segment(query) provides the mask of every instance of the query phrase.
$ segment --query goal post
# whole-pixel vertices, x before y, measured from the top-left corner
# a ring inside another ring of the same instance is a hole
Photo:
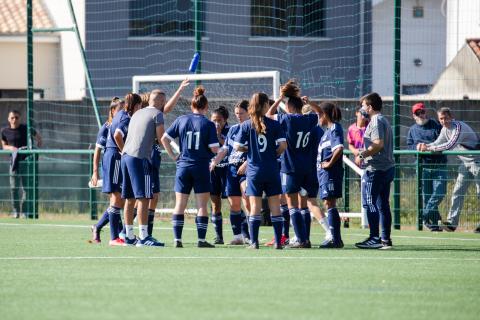
[[[244,72],[222,73],[196,74],[185,74],[163,75],[137,75],[132,77],[132,89],[134,93],[142,93],[142,83],[156,83],[181,81],[187,78],[191,80],[210,81],[222,81],[229,80],[234,81],[238,80],[271,79],[272,91],[271,90],[272,98],[274,99],[278,98],[279,94],[280,80],[280,71],[260,71],[256,72]]]

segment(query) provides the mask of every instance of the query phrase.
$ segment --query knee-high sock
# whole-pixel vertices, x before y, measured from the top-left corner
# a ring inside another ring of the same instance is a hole
[[[249,216],[248,219],[249,226],[250,232],[250,239],[252,244],[258,244],[258,240],[259,230],[261,222],[261,216],[259,215],[255,216]]]
[[[223,239],[223,222],[222,213],[220,212],[218,213],[212,213],[211,220],[214,225],[214,227],[216,234],[217,239]]]
[[[241,226],[242,234],[245,239],[250,238],[249,227],[248,219],[243,211],[241,211],[241,215],[242,219]]]
[[[272,225],[274,230],[275,242],[279,247],[281,245],[282,231],[282,230],[284,219],[282,215],[278,215],[280,216],[271,216]]]
[[[306,241],[305,230],[305,223],[299,209],[297,208],[290,208],[289,210],[291,222],[294,228],[295,234],[298,240],[303,243]]]
[[[301,211],[300,211],[305,224],[305,232],[306,240],[310,241],[310,237],[311,221],[311,217],[310,212],[308,208],[302,208]]]
[[[284,219],[283,225],[283,229],[282,233],[288,238],[289,238],[290,218],[290,214],[289,213],[288,206],[286,205],[282,205],[280,206],[281,214]]]
[[[103,214],[101,218],[99,220],[95,226],[98,231],[99,232],[105,225],[109,223],[109,213],[107,208]]]
[[[341,237],[341,221],[337,207],[328,209],[328,219],[332,233],[333,241],[335,242],[339,242],[342,240]]]
[[[110,228],[111,240],[117,239],[119,236],[118,232],[119,232],[118,228],[119,224],[119,219],[121,222],[120,212],[120,208],[112,206],[111,206],[107,209],[109,213],[109,220]]]
[[[149,236],[152,236],[154,223],[155,215],[155,210],[151,209],[149,209],[148,212],[148,226],[147,231]]]
[[[205,241],[208,225],[208,217],[201,216],[197,216],[195,220],[196,221],[198,238],[199,241]]]
[[[240,211],[236,212],[231,210],[230,213],[230,219],[232,231],[234,236],[237,236],[241,234],[242,232],[241,228],[242,220],[242,216]]]
[[[175,214],[175,212],[172,216],[172,224],[173,226],[174,240],[182,241],[182,235],[184,223],[184,214]]]

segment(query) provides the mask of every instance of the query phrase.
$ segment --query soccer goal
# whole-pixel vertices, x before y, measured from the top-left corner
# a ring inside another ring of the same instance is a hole
[[[220,101],[224,100],[249,99],[252,94],[260,91],[269,94],[273,100],[279,96],[280,78],[280,71],[258,71],[256,72],[213,73],[207,74],[185,74],[163,75],[141,75],[133,76],[132,81],[132,86],[133,92],[138,93],[147,92],[158,87],[164,90],[167,96],[173,94],[178,86],[179,82],[187,78],[191,80],[200,82],[206,89],[206,93],[209,99]]]

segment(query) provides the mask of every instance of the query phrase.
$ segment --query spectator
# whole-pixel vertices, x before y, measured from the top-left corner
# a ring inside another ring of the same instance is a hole
[[[473,129],[464,122],[455,120],[449,108],[442,108],[437,111],[438,119],[442,127],[440,134],[434,142],[427,144],[421,143],[416,146],[419,151],[435,151],[456,150],[461,151],[476,150],[480,150],[480,144],[479,137]],[[458,157],[462,162],[458,169],[458,174],[452,196],[452,204],[446,221],[443,225],[444,230],[454,232],[458,226],[459,218],[464,202],[464,196],[471,182],[474,181],[476,185],[477,197],[480,197],[480,156],[460,155]],[[479,224],[474,232],[480,233],[480,226]]]
[[[447,158],[443,155],[421,155],[419,159],[422,164],[422,183],[423,211],[422,213],[424,225],[432,231],[442,231],[442,228],[437,223],[442,219],[438,209],[439,205],[444,198],[446,193],[446,176],[447,178],[446,168]],[[416,123],[410,127],[407,136],[407,145],[410,150],[416,150],[419,143],[433,143],[438,137],[442,127],[437,121],[429,118],[423,103],[416,103],[412,108],[412,116]]]
[[[355,114],[356,118],[356,122],[351,124],[348,129],[347,138],[349,150],[351,151],[354,156],[354,161],[357,166],[364,169],[364,163],[359,157],[359,152],[364,150],[364,139],[363,139],[366,128],[368,124],[368,118],[361,113],[361,105],[356,108]],[[366,209],[362,206],[361,210],[363,217],[363,221],[367,221],[367,216]],[[347,228],[349,227],[349,217],[344,218],[344,227]],[[366,227],[365,225],[361,227]]]
[[[27,191],[25,188],[28,178],[27,173],[26,160],[27,156],[18,154],[17,151],[20,149],[26,149],[28,145],[27,140],[27,126],[20,123],[21,117],[20,112],[16,110],[11,110],[8,114],[8,119],[9,125],[1,130],[1,137],[3,149],[12,151],[10,168],[9,172],[10,176],[11,200],[12,201],[13,217],[17,218],[21,215],[26,218],[27,216],[23,210],[23,204],[27,197],[26,196]],[[41,147],[41,136],[32,129],[32,136],[36,141],[38,147]],[[19,193],[21,189],[22,195],[21,199]]]

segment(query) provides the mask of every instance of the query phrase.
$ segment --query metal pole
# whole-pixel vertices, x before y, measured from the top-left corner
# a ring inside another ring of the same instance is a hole
[[[78,44],[80,48],[81,54],[87,82],[87,84],[91,98],[97,122],[99,128],[101,129],[102,123],[98,109],[95,92],[94,91],[88,66],[86,58],[85,51],[81,39],[75,14],[71,0],[68,0],[69,9],[74,26],[76,36]]]
[[[96,195],[96,191],[94,188],[90,188],[89,191],[89,204],[90,208],[91,220],[95,220],[98,218],[97,207]],[[89,176],[91,176],[93,172],[93,156],[89,155],[88,154],[89,162]]]
[[[28,149],[32,149],[32,138],[31,133],[32,125],[31,118],[32,120],[33,102],[33,40],[33,34],[32,29],[33,25],[32,12],[32,0],[27,0],[27,108],[26,112],[27,128],[27,145]]]
[[[394,135],[393,133],[394,150],[399,150],[400,143],[400,120],[399,116],[400,94],[401,52],[401,0],[395,0],[394,3],[394,80],[393,113],[393,123]],[[399,170],[396,170],[395,173],[393,197],[394,227],[396,229],[400,229],[400,189]],[[398,164],[400,159],[397,154],[394,161]]]
[[[416,171],[417,175],[416,180],[416,185],[417,191],[416,189],[417,210],[417,230],[421,231],[423,228],[423,207],[422,186],[423,167],[420,160],[420,156],[417,152],[416,159]]]
[[[202,42],[201,35],[201,4],[201,0],[195,0],[194,3],[194,16],[195,48],[195,52],[200,54],[200,57],[195,73],[200,74],[202,65],[201,63],[202,59],[201,48],[201,40]],[[201,83],[198,79],[196,82],[197,86]]]

